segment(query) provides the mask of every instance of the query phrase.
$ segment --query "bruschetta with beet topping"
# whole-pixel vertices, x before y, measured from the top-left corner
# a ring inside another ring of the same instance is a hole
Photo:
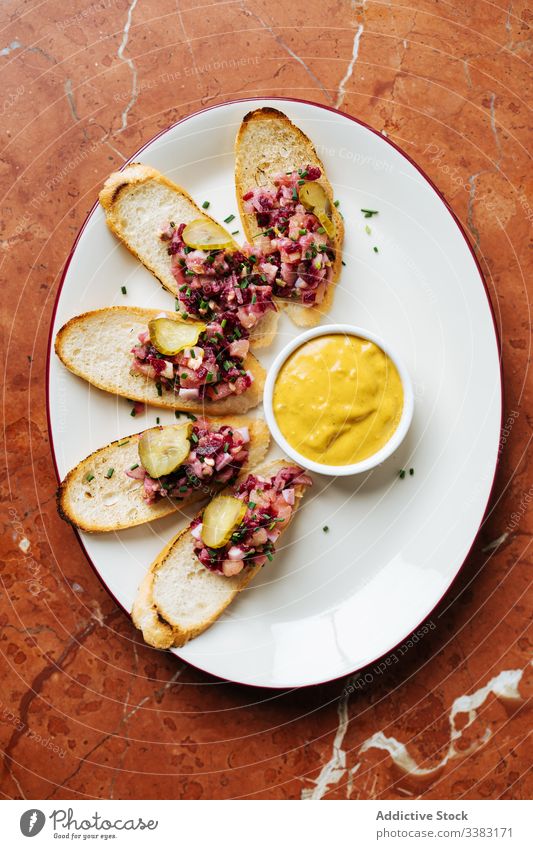
[[[343,221],[334,201],[332,188],[325,174],[324,168],[310,140],[282,113],[272,108],[263,108],[247,114],[241,124],[236,143],[236,191],[244,229],[248,242],[244,252],[254,261],[254,267],[264,274],[272,287],[275,298],[283,300],[291,318],[300,326],[313,326],[332,305],[334,286],[340,276],[344,230]]]
[[[202,209],[195,202],[185,190],[151,167],[133,162],[122,170],[111,174],[100,193],[100,202],[104,210],[109,228],[132,253],[150,270],[166,289],[178,299],[183,314],[206,321],[227,319],[240,324],[243,333],[256,348],[271,343],[276,327],[276,308],[272,295],[272,287],[265,275],[254,267],[253,260],[245,256],[231,235]]]
[[[280,537],[288,528],[307,489],[312,483],[311,478],[299,467],[286,460],[280,460],[241,476],[235,485],[227,488],[213,499],[196,517],[167,544],[157,557],[140,585],[132,610],[133,623],[143,632],[144,641],[158,648],[179,647],[209,628],[268,561],[272,560]]]
[[[269,445],[269,433],[265,422],[241,416],[218,419],[197,418],[190,415],[172,425],[157,426],[115,441],[89,455],[66,475],[59,488],[57,497],[59,513],[66,521],[87,532],[115,531],[152,521],[211,497],[219,490],[233,483],[236,478],[263,460]]]
[[[264,381],[264,370],[248,351],[249,341],[243,338],[239,325],[226,321],[205,323],[181,319],[177,314],[131,307],[113,307],[83,314],[72,319],[58,331],[55,344],[56,353],[67,368],[96,387],[141,403],[208,415],[231,415],[245,412],[260,403]]]

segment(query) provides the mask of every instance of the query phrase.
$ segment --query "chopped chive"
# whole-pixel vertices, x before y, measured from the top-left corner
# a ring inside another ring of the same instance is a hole
[[[213,377],[214,376],[212,372],[208,372],[206,376],[206,382],[208,382],[208,383],[212,381]]]
[[[371,233],[371,227],[370,229],[369,225],[365,225],[365,231],[369,236]]]
[[[409,471],[410,476],[413,476],[414,474],[414,469],[412,468],[410,468]]]
[[[159,397],[163,396],[162,395],[162,386],[160,382],[157,382],[156,385],[157,392]]]
[[[251,303],[252,305],[256,303],[257,301],[257,297],[255,293],[252,296]]]
[[[183,284],[183,285],[179,287],[179,291],[182,292],[186,291],[188,287],[187,284]]]
[[[346,264],[344,260],[341,260],[341,262],[342,266],[346,266]]]
[[[180,303],[178,299],[175,299],[175,311],[179,312],[180,310]]]
[[[273,557],[271,553],[269,552],[267,552],[266,555],[269,561],[272,561],[273,559]]]
[[[86,481],[89,482],[93,480],[94,479],[94,475],[92,473],[88,473],[86,476]]]
[[[235,235],[239,234],[240,231],[238,230],[234,231],[232,231],[231,235]]]
[[[192,434],[191,432],[191,439],[195,444],[199,442],[198,436],[193,432]]]
[[[196,356],[195,352],[193,348],[191,348],[190,351],[190,355],[193,359],[197,357]]]
[[[137,463],[135,464],[131,466],[130,465],[130,470],[134,470],[138,468],[139,466],[139,464]]]
[[[156,424],[158,424],[159,426],[160,422],[160,417],[158,417],[160,416],[156,417]]]
[[[223,446],[223,452],[226,453],[227,453],[229,447],[229,443],[227,442],[225,442]]]
[[[109,468],[107,472],[106,473],[105,477],[109,479],[113,476],[114,470],[114,468]]]
[[[323,528],[322,529],[324,533],[328,533],[329,531],[329,526],[323,526]]]
[[[378,253],[378,248],[379,247],[375,246],[374,245],[373,250],[376,253]]]
[[[340,202],[339,200],[335,200],[334,202],[334,206],[337,207],[338,207]]]
[[[235,215],[234,214],[230,214],[229,216],[224,219],[224,223],[229,223],[235,219]]]
[[[319,227],[317,231],[318,233],[323,234],[326,232],[324,227]]]
[[[194,414],[186,412],[183,414],[189,419],[193,421],[197,421],[197,417]]]
[[[131,409],[130,416],[134,417],[136,416],[136,412],[135,407]]]
[[[365,218],[370,218],[374,215],[378,214],[378,210],[373,210],[361,208],[361,212],[364,213]]]
[[[299,234],[302,235],[306,235],[307,233],[307,229],[303,228],[299,229]]]
[[[202,204],[202,208],[204,209],[208,209],[210,205],[210,202],[208,201],[204,201]]]
[[[118,442],[118,447],[120,447],[124,445],[129,443],[129,439],[126,439],[119,443]]]
[[[297,188],[293,188],[292,193],[292,199],[294,200],[298,200],[298,193],[296,189]]]
[[[181,492],[185,492],[188,491],[188,487],[184,485],[182,485],[179,487],[179,491]]]
[[[256,503],[251,501],[249,503],[248,501],[248,506],[250,510],[251,510],[255,509],[256,505]]]
[[[405,470],[403,469],[399,471],[399,477],[400,479],[404,479],[406,474]]]
[[[121,286],[121,291],[124,296],[125,294],[126,296],[127,292],[126,286]]]

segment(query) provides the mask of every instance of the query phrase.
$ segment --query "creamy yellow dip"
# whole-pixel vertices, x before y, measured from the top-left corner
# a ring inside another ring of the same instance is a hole
[[[291,446],[308,459],[328,465],[348,465],[361,461],[378,452],[389,440],[399,424],[403,407],[403,390],[401,380],[395,365],[385,352],[373,343],[360,337],[333,334],[316,338],[305,343],[292,354],[281,368],[276,380],[273,397],[274,414],[280,430]]]

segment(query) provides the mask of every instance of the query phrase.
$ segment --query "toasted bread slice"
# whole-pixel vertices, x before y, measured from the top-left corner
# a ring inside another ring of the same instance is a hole
[[[185,499],[162,498],[150,505],[143,497],[143,483],[127,476],[124,472],[139,463],[138,444],[141,432],[115,441],[91,454],[70,471],[60,485],[57,496],[59,513],[69,523],[87,532],[101,532],[116,531],[150,522],[207,499],[222,487],[211,487],[207,484],[200,487]],[[225,424],[235,428],[248,426],[250,437],[248,461],[240,474],[254,467],[263,460],[269,447],[270,436],[267,426],[262,420],[243,417],[229,417],[224,419],[210,420],[212,424],[220,426]],[[107,476],[110,469],[114,469],[111,478]]]
[[[171,391],[163,389],[159,396],[155,381],[138,374],[130,374],[132,360],[131,349],[137,342],[138,334],[146,329],[149,321],[163,313],[157,310],[132,307],[113,307],[85,313],[72,319],[61,328],[56,337],[55,352],[68,369],[98,388],[129,399],[159,407],[198,413],[202,415],[226,415],[243,414],[261,402],[265,371],[250,353],[242,365],[253,374],[253,383],[245,393],[226,397],[220,401],[185,399]],[[180,321],[175,313],[168,313],[168,317]]]
[[[163,648],[183,645],[209,628],[233,600],[250,582],[262,567],[247,567],[238,575],[227,577],[211,571],[203,566],[194,553],[194,541],[189,527],[177,534],[156,559],[140,587],[132,611],[133,623],[143,631],[144,640],[151,645]],[[254,469],[254,473],[266,475],[273,474],[289,463],[285,459],[268,464],[264,468]],[[295,508],[283,531],[289,526],[305,490],[305,486],[297,486]],[[233,486],[223,491],[232,494]]]
[[[178,286],[171,269],[171,259],[167,252],[167,244],[159,237],[167,222],[186,223],[201,218],[213,221],[194,201],[186,190],[171,181],[155,169],[138,163],[131,163],[121,171],[111,173],[99,195],[100,202],[105,212],[108,226],[120,240],[160,282],[175,297],[178,293]],[[262,347],[271,343],[276,331],[277,313],[269,311],[258,323],[251,333],[250,340],[254,347]],[[228,240],[238,250],[238,245],[228,232]]]
[[[324,299],[320,305],[308,307],[279,299],[278,304],[284,307],[292,321],[298,326],[307,327],[315,326],[332,307],[335,285],[339,278],[342,265],[342,247],[344,235],[343,219],[334,204],[333,190],[325,174],[324,166],[309,138],[281,112],[268,106],[249,112],[244,118],[237,135],[235,152],[236,156],[235,178],[237,199],[246,239],[252,243],[262,230],[257,224],[255,214],[245,213],[242,198],[247,192],[260,186],[271,185],[276,175],[310,165],[319,167],[322,173],[318,181],[323,187],[330,201],[335,232],[335,257],[332,280],[328,286]]]

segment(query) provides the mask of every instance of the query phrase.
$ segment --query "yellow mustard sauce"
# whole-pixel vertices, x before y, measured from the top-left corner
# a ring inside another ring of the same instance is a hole
[[[276,380],[273,397],[274,414],[280,430],[291,446],[308,459],[328,465],[348,465],[361,461],[378,452],[389,440],[399,424],[403,407],[403,390],[401,380],[395,365],[385,352],[373,343],[360,337],[333,334],[316,338],[305,343],[292,354],[281,368]]]

